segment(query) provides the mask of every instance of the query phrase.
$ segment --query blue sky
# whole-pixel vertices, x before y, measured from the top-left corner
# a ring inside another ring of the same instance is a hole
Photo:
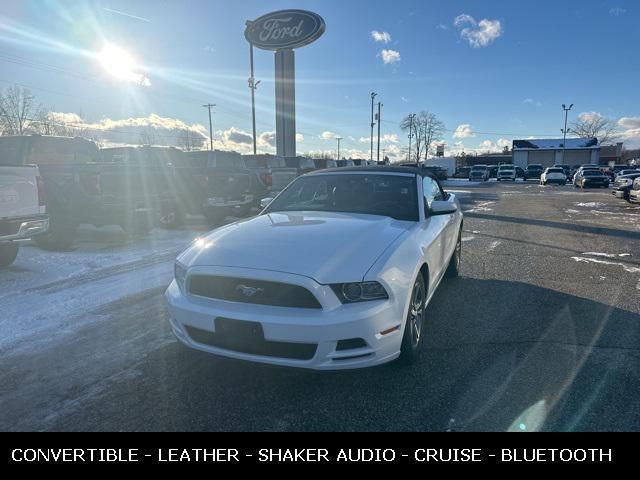
[[[148,123],[166,143],[174,142],[181,127],[208,134],[207,114],[201,103],[216,103],[214,122],[216,146],[248,151],[247,133],[251,131],[248,74],[248,46],[243,36],[244,21],[281,8],[303,8],[319,13],[327,23],[326,33],[316,42],[296,51],[298,151],[335,150],[335,135],[343,136],[342,151],[358,156],[368,151],[370,91],[375,90],[383,104],[383,148],[398,156],[408,141],[397,125],[407,113],[426,110],[436,113],[448,129],[445,138],[449,151],[487,149],[507,144],[514,138],[560,135],[563,119],[562,103],[573,103],[572,118],[589,111],[617,120],[627,146],[640,146],[640,102],[637,25],[640,18],[640,3],[626,0],[536,1],[346,1],[328,0],[290,1],[226,0],[190,1],[92,1],[4,0],[0,16],[0,89],[15,83],[29,87],[43,105],[59,114],[58,120],[80,122],[114,132],[109,138],[115,140],[130,128]],[[262,81],[257,91],[258,129],[261,150],[270,151],[274,131],[273,52],[256,50],[256,77]],[[150,85],[143,86],[114,78],[103,67],[96,56],[108,42],[128,51],[136,61],[136,71],[148,78]]]

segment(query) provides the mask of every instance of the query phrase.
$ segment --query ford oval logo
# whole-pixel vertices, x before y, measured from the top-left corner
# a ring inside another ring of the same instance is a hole
[[[291,49],[301,47],[313,42],[325,32],[325,22],[318,14],[303,10],[292,9],[273,12],[262,16],[252,22],[248,22],[245,31],[245,38],[256,47],[267,50]]]

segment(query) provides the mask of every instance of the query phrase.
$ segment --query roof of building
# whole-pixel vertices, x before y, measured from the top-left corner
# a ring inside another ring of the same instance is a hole
[[[557,139],[537,139],[513,140],[513,149],[530,150],[532,149],[547,150],[563,149],[563,138]],[[590,149],[599,148],[597,138],[594,137],[590,138],[566,138],[566,149]]]

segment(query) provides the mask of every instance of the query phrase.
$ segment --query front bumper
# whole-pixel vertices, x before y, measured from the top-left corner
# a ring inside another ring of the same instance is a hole
[[[627,189],[614,189],[612,192],[612,196],[613,194],[616,198],[620,198],[624,199],[628,198],[629,194],[629,190]]]
[[[14,219],[0,220],[0,242],[6,242],[31,238],[31,237],[45,233],[49,227],[49,219],[47,215],[40,215],[35,217],[31,217]]]
[[[640,190],[630,190],[629,193],[629,201],[633,203],[640,203]]]
[[[221,275],[248,276],[254,279],[261,276],[268,280],[299,284],[313,292],[324,308],[314,309],[279,307],[242,303],[206,298],[183,293],[174,280],[164,295],[169,306],[171,326],[176,337],[189,347],[221,356],[261,363],[318,370],[337,370],[370,367],[393,360],[399,356],[404,324],[404,313],[403,302],[394,301],[391,292],[388,300],[341,305],[328,286],[318,284],[309,278],[291,274],[272,272],[242,272],[238,269],[217,267],[215,274]],[[198,342],[189,333],[196,329],[201,332],[215,333],[215,319],[219,317],[243,321],[257,322],[261,324],[265,341],[283,344],[314,344],[318,346],[310,359],[300,359],[269,355],[258,355]],[[338,340],[363,339],[366,345],[354,348],[338,350]],[[211,267],[193,267],[207,270],[211,272]]]

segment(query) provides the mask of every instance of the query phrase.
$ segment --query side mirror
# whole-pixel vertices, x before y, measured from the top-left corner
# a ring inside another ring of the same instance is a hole
[[[273,200],[273,198],[269,197],[261,199],[260,203],[260,207],[262,208],[266,208]]]
[[[431,207],[428,213],[432,216],[450,214],[454,214],[457,210],[457,206],[454,202],[446,201],[438,201],[435,200],[431,202]]]

